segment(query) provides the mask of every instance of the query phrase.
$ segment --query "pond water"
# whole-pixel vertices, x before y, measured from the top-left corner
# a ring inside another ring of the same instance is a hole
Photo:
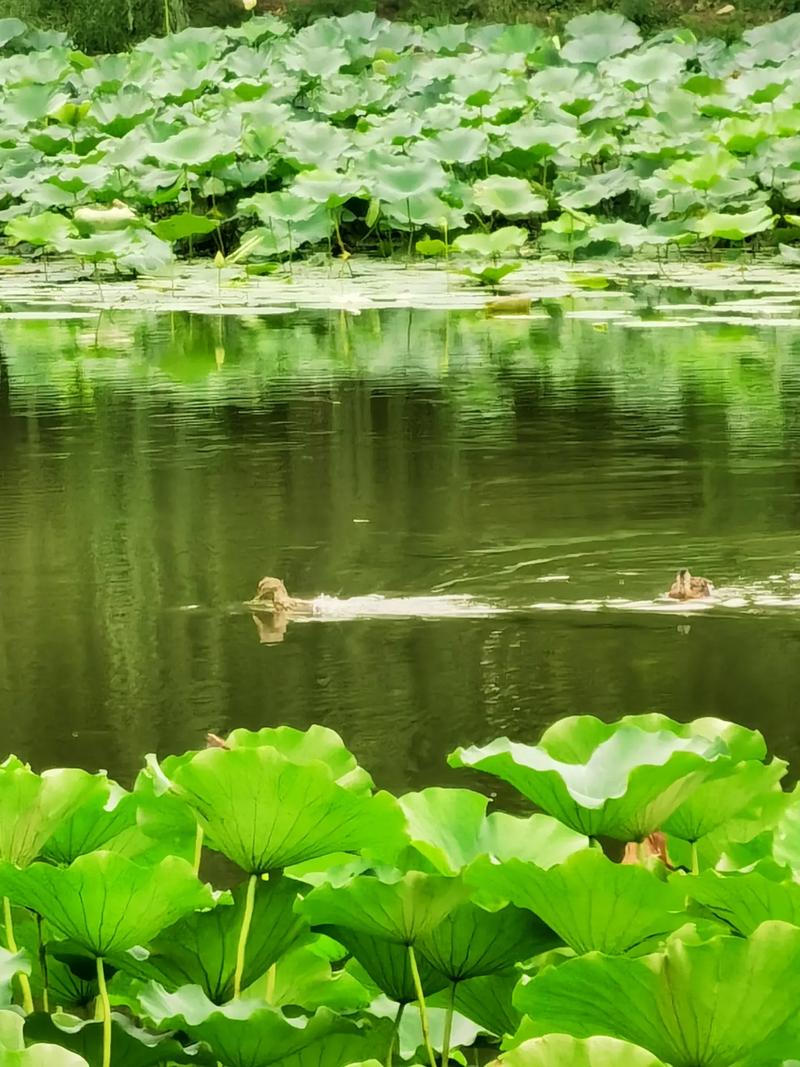
[[[762,728],[775,752],[798,759],[800,743],[800,322],[714,318],[661,329],[615,319],[610,301],[550,306],[528,317],[488,318],[476,311],[379,310],[231,316],[132,311],[43,318],[37,312],[0,316],[0,713],[4,748],[43,765],[101,766],[128,782],[148,750],[164,753],[201,745],[206,730],[320,722],[336,728],[381,785],[397,790],[465,778],[443,764],[452,746],[507,735],[533,741],[545,725],[569,713],[619,714],[655,710],[681,718],[712,714]],[[241,607],[263,574],[280,575],[295,595],[333,597],[321,618],[270,631]],[[688,608],[658,599],[684,564],[719,586],[713,604]],[[378,594],[403,601],[349,600]]]

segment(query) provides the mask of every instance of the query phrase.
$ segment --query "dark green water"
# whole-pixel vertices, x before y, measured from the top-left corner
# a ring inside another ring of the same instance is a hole
[[[473,313],[369,312],[358,316],[316,312],[260,319],[127,315],[57,321],[0,320],[0,712],[3,746],[36,764],[102,766],[127,781],[149,749],[164,753],[200,745],[207,729],[322,722],[338,730],[381,784],[395,789],[461,779],[442,762],[452,746],[505,734],[532,741],[546,724],[567,713],[621,714],[655,709],[683,719],[710,713],[760,727],[781,756],[798,757],[800,738],[800,329],[715,325],[668,329],[596,329],[580,319],[487,320]],[[439,597],[467,594],[509,613],[462,618],[458,601],[440,600],[440,618],[361,618],[290,624],[282,641],[261,644],[253,618],[236,607],[263,574],[279,574],[296,595]],[[683,564],[722,587],[711,609],[678,614],[656,599]]]

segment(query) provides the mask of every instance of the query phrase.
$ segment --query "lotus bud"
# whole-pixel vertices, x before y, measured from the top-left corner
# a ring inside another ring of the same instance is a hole
[[[223,269],[225,265],[225,257],[221,251],[217,251],[214,258],[213,262],[216,269],[219,270]]]
[[[257,4],[257,0],[242,0],[242,5],[245,11],[251,11],[255,8]]]

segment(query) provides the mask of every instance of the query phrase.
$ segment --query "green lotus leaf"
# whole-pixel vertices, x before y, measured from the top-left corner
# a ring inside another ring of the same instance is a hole
[[[500,973],[465,980],[457,983],[452,991],[448,989],[429,998],[429,1004],[447,1008],[454,991],[456,1009],[479,1026],[482,1030],[499,1038],[515,1032],[520,1024],[523,1015],[513,1006],[512,995],[520,976],[519,971],[515,969],[504,974]]]
[[[480,856],[489,856],[499,860],[518,858],[546,868],[562,862],[575,852],[587,847],[588,840],[549,816],[538,814],[524,818],[497,812],[486,815],[488,798],[471,790],[434,788],[403,795],[399,801],[407,820],[409,838],[413,848],[428,860],[442,874],[456,875]]]
[[[382,201],[393,203],[442,189],[446,183],[446,177],[442,168],[433,161],[418,162],[410,160],[399,160],[396,165],[384,164],[376,167],[365,175],[365,182],[370,190],[371,195]]]
[[[0,861],[23,868],[31,863],[41,851],[48,840],[78,808],[92,796],[107,796],[108,785],[104,776],[93,776],[82,770],[72,769],[49,770],[38,775],[15,757],[10,755],[0,767]]]
[[[197,987],[187,986],[174,993],[167,993],[155,984],[143,991],[140,999],[143,1011],[161,1028],[179,1028],[209,1045],[216,1059],[230,1067],[269,1067],[273,1064],[290,1064],[294,1067],[337,1067],[375,1057],[384,1060],[390,1039],[391,1027],[389,1019],[372,1024],[355,1022],[320,1008],[311,1018],[288,1018],[281,1010],[267,1006],[260,1000],[237,1000],[223,1007],[210,1004]]]
[[[343,946],[380,991],[397,1003],[410,1004],[418,999],[407,946],[336,924],[319,926],[320,931],[333,938]],[[447,977],[435,968],[423,956],[417,956],[416,961],[423,994],[427,997],[449,987],[451,983]]]
[[[657,245],[667,243],[667,238],[658,238],[649,228],[620,220],[614,222],[594,224],[589,230],[589,237],[594,241],[609,241],[624,247],[637,250],[647,245]]]
[[[597,1036],[581,1039],[564,1034],[552,1034],[531,1039],[500,1056],[496,1063],[500,1067],[581,1067],[663,1067],[662,1063],[646,1050],[638,1046],[609,1037]]]
[[[498,864],[483,858],[472,865],[465,879],[481,892],[530,910],[579,955],[596,950],[611,955],[636,953],[662,939],[686,921],[679,889],[660,880],[643,866],[612,863],[597,848],[576,853],[549,871],[513,858]]]
[[[485,133],[472,127],[459,126],[454,129],[444,130],[423,142],[421,148],[431,159],[450,164],[456,163],[465,164],[473,163],[486,156],[488,148],[488,138]]]
[[[461,904],[443,918],[437,925],[418,937],[416,945],[420,955],[452,981],[457,981],[502,972],[519,961],[531,958],[558,945],[560,940],[545,924],[525,910],[510,905],[491,912],[470,901]]]
[[[60,1012],[50,1015],[40,1011],[26,1018],[24,1025],[24,1037],[32,1043],[31,1050],[42,1047],[38,1042],[52,1042],[52,1046],[58,1046],[65,1057],[74,1056],[78,1064],[88,1063],[89,1067],[100,1067],[103,1061],[103,1023]],[[187,1051],[175,1038],[154,1034],[134,1025],[126,1016],[115,1012],[112,1016],[112,1043],[114,1067],[164,1067],[174,1064],[196,1064],[204,1061],[192,1051]],[[65,1058],[64,1067],[71,1067],[72,1061]],[[52,1067],[61,1067],[60,1061],[55,1061]]]
[[[752,760],[747,760],[733,767],[728,775],[714,779],[699,786],[669,817],[663,824],[663,829],[671,835],[689,841],[697,841],[736,816],[760,797],[780,790],[780,781],[786,773],[788,765],[782,760],[775,759],[768,765]]]
[[[636,24],[618,14],[597,11],[570,19],[565,26],[565,35],[570,38],[561,50],[562,57],[572,63],[589,63],[594,64],[635,47],[642,41]]]
[[[431,257],[445,256],[448,252],[448,246],[444,241],[437,239],[423,239],[415,243],[415,251],[420,255]]]
[[[712,237],[735,241],[740,241],[756,233],[762,232],[773,227],[778,219],[767,205],[762,205],[751,211],[735,213],[711,212],[689,223],[688,227],[702,237]]]
[[[156,235],[162,240],[170,243],[191,237],[206,235],[218,229],[219,223],[211,218],[186,212],[170,216],[160,220],[154,224],[153,229]]]
[[[468,268],[463,268],[458,272],[481,285],[493,287],[497,286],[508,274],[512,273],[520,268],[521,264],[507,264],[499,266],[486,266],[480,269]]]
[[[137,798],[112,782],[106,781],[104,789],[93,790],[75,810],[59,823],[40,851],[41,856],[57,864],[68,865],[79,856],[105,848],[115,851],[113,840],[136,825],[139,804]]]
[[[407,946],[433,931],[466,899],[467,891],[461,879],[410,871],[392,881],[384,881],[377,877],[358,876],[339,886],[324,884],[315,888],[297,904],[297,911],[314,927],[335,925]]]
[[[402,838],[403,818],[396,801],[389,794],[360,795],[338,785],[329,766],[320,760],[298,765],[270,746],[255,748],[214,749],[164,761],[163,769],[181,796],[194,808],[210,847],[223,853],[249,873],[263,873],[338,851],[358,851],[365,848],[387,849],[392,855]]]
[[[280,959],[276,966],[274,976],[261,976],[261,982],[251,988],[248,994],[264,991],[269,1003],[274,1006],[301,1007],[306,1012],[312,1012],[323,1007],[343,1013],[366,1009],[372,1000],[372,994],[357,978],[343,968],[333,972],[330,962],[314,943],[295,947]]]
[[[450,230],[464,226],[466,216],[463,209],[454,207],[433,193],[426,193],[395,203],[380,204],[383,217],[389,221],[398,229],[407,230],[412,227],[428,227],[440,230],[445,226]]]
[[[496,212],[509,218],[542,213],[548,209],[546,198],[532,192],[530,184],[523,179],[496,175],[476,183],[473,187],[473,196],[476,206],[487,215]]]
[[[461,235],[453,242],[453,250],[485,257],[494,257],[512,254],[517,254],[526,242],[528,237],[527,231],[520,227],[506,226],[489,233],[480,234],[476,233]]]
[[[556,183],[555,190],[560,206],[564,209],[583,209],[593,207],[605,200],[623,195],[638,186],[639,179],[634,170],[623,166],[598,174],[586,176],[580,175],[566,179],[560,177]],[[617,225],[632,226],[633,224],[620,220],[605,224],[609,226]]]
[[[129,87],[113,96],[103,96],[92,99],[90,113],[91,117],[102,130],[113,137],[122,137],[155,113],[155,104],[151,98],[136,88]]]
[[[639,1045],[672,1067],[727,1067],[746,1062],[777,1063],[796,1054],[800,1035],[796,1009],[800,988],[800,929],[779,921],[762,924],[749,939],[724,935],[696,945],[676,940],[668,943],[665,952],[637,959],[589,954],[543,972],[518,988],[515,1002],[530,1018],[523,1023],[518,1036],[524,1038],[558,1032],[586,1038],[600,1033]]]
[[[184,860],[170,857],[151,867],[143,867],[116,853],[99,851],[77,858],[67,869],[36,862],[23,870],[6,863],[0,866],[0,893],[18,904],[34,909],[63,936],[73,939],[96,956],[104,956],[146,942],[187,913],[214,904],[210,890],[199,882],[190,866]]]
[[[361,195],[363,186],[360,181],[343,174],[318,168],[313,170],[301,171],[294,180],[290,193],[313,202],[324,204],[329,208],[340,206],[353,197]]]
[[[212,125],[199,127],[195,126],[187,127],[163,141],[152,144],[148,154],[162,164],[185,168],[194,171],[205,169],[215,161],[235,154],[238,146],[237,139],[219,132]]]
[[[3,48],[25,33],[27,29],[26,25],[21,19],[11,17],[0,19],[0,48]]]
[[[5,236],[8,242],[13,245],[22,242],[39,247],[56,247],[75,233],[74,225],[68,218],[55,212],[46,211],[36,215],[20,216],[11,220],[5,227]]]
[[[722,874],[709,870],[698,876],[675,875],[671,880],[676,887],[701,904],[716,917],[744,936],[752,935],[760,924],[769,920],[778,920],[800,927],[800,886],[795,882],[776,881],[757,872]]]
[[[246,886],[242,884],[234,889],[232,905],[221,901],[211,910],[194,912],[165,929],[148,943],[146,953],[140,949],[115,956],[111,963],[140,978],[157,981],[170,991],[187,984],[199,986],[212,1002],[222,1004],[233,997],[237,950],[245,904]],[[263,975],[307,930],[306,924],[292,912],[299,885],[289,879],[280,878],[266,882],[260,879],[255,886],[252,920],[246,946],[242,985],[245,989]]]
[[[285,191],[270,193],[260,193],[241,201],[239,206],[242,212],[256,214],[261,221],[269,225],[278,220],[295,223],[307,220],[319,213],[320,205],[313,203],[294,193]]]
[[[328,766],[337,784],[354,792],[367,794],[374,788],[373,780],[366,770],[360,767],[352,753],[347,749],[339,735],[332,729],[318,725],[313,725],[304,731],[289,726],[267,727],[255,731],[239,728],[231,732],[225,740],[229,748],[248,748],[271,746],[294,763],[304,764],[320,761]]]
[[[667,818],[699,784],[729,768],[724,740],[712,742],[697,731],[693,737],[690,729],[701,730],[697,725],[661,729],[665,722],[660,717],[638,716],[609,725],[591,717],[575,717],[562,721],[544,733],[538,746],[519,745],[504,738],[482,748],[458,749],[447,758],[451,766],[478,768],[506,780],[545,811],[577,831],[595,837],[603,834],[623,841],[640,840],[661,827]]]

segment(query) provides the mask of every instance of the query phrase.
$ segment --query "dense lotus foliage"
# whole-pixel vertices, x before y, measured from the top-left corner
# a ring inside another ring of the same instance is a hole
[[[32,33],[17,19],[0,19],[0,216],[9,266],[19,253],[70,254],[94,266],[104,261],[141,273],[163,270],[177,254],[215,254],[218,266],[246,262],[251,271],[269,271],[277,260],[317,247],[345,257],[360,251],[447,257],[457,254],[461,269],[481,282],[498,283],[520,256],[535,252],[591,255],[723,243],[782,244],[784,258],[800,260],[791,243],[800,233],[800,13],[746,33],[737,43],[697,39],[685,29],[643,40],[636,26],[620,15],[597,12],[570,20],[562,41],[531,25],[445,26],[424,30],[364,13],[320,20],[294,34],[276,17],[257,17],[234,29],[193,29],[143,42],[129,53],[91,57],[73,50],[59,34]]]
[[[0,1062],[21,1067],[201,1064],[224,1067],[346,1067],[357,1064],[438,1065],[496,1060],[507,1067],[764,1067],[797,1061],[800,1032],[800,795],[780,787],[788,765],[768,756],[760,733],[712,718],[683,725],[661,715],[640,715],[608,724],[587,715],[565,719],[547,730],[536,745],[505,740],[453,752],[450,764],[489,774],[513,814],[477,791],[455,785],[394,796],[379,790],[334,732],[321,726],[234,731],[223,744],[160,760],[150,755],[130,791],[101,774],[55,769],[38,774],[12,755],[0,767],[0,880],[6,947],[0,950]]]

